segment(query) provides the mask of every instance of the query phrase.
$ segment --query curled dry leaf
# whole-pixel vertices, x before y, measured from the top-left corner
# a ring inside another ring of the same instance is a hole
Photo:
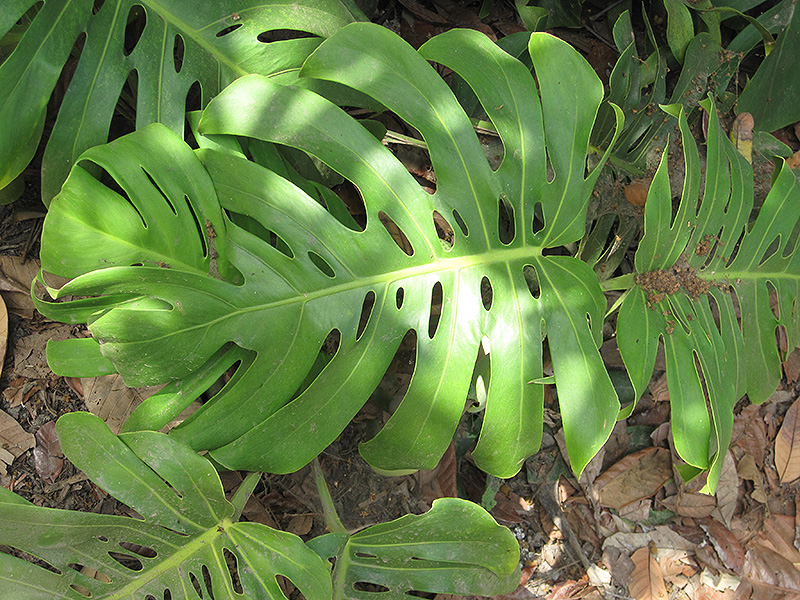
[[[774,591],[793,592],[793,595],[776,597],[800,597],[800,572],[788,559],[769,549],[759,545],[754,545],[747,550],[742,574],[744,578],[752,583],[756,589],[762,586],[771,587]]]
[[[671,460],[669,451],[663,448],[650,447],[625,457],[613,465],[599,476],[594,483],[600,503],[606,506],[618,509],[628,504],[654,495],[672,476]]]
[[[753,481],[753,490],[750,495],[755,500],[763,504],[767,504],[767,496],[761,471],[757,467],[754,459],[750,454],[746,454],[740,458],[737,467],[738,475],[743,479]]]
[[[55,421],[51,421],[41,426],[35,435],[36,445],[33,450],[35,468],[40,477],[46,482],[51,483],[55,481],[61,473],[63,466],[63,455],[57,433],[55,427]]]
[[[665,600],[669,598],[660,566],[655,556],[647,546],[635,551],[631,557],[634,567],[629,588],[629,593],[634,600]]]
[[[624,189],[625,199],[634,206],[641,207],[645,206],[650,186],[646,180],[637,179],[628,184]]]
[[[753,457],[759,469],[763,466],[764,453],[769,444],[768,442],[766,426],[758,405],[748,404],[740,413],[735,416],[733,428],[731,447],[737,447]]]
[[[6,466],[11,464],[13,460],[34,446],[34,436],[26,432],[13,417],[4,411],[0,411],[0,475],[6,475]]]
[[[800,398],[791,405],[784,418],[783,424],[779,430],[775,440],[775,465],[782,483],[786,483],[800,477]]]
[[[708,538],[725,567],[737,574],[741,574],[745,558],[745,550],[739,541],[730,530],[717,520],[713,519],[707,519],[698,525],[706,532]]]

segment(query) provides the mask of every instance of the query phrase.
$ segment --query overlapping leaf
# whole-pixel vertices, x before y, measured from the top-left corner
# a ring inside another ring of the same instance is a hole
[[[41,5],[33,0],[4,0],[0,23],[0,37],[6,34],[23,15],[34,16],[15,49],[0,68],[0,188],[7,186],[28,164],[36,151],[42,132],[48,101],[71,54],[78,59],[67,67],[73,74],[44,155],[42,193],[47,203],[59,190],[75,159],[87,148],[107,142],[111,120],[124,86],[128,80],[129,106],[135,113],[137,128],[157,121],[182,134],[188,93],[196,82],[201,86],[198,95],[201,106],[237,77],[250,73],[272,75],[295,72],[321,39],[355,19],[346,0],[307,0],[289,3],[272,0],[227,0],[223,2],[200,3],[175,0],[156,2],[149,0],[48,0]],[[285,41],[269,33],[278,30],[295,30],[309,35]]]
[[[365,202],[367,221],[364,231],[349,230],[295,185],[233,152],[198,150],[227,216],[225,234],[232,275],[225,281],[179,265],[196,259],[172,260],[170,269],[147,266],[94,270],[97,259],[75,250],[87,273],[53,294],[103,297],[44,307],[44,311],[61,318],[80,307],[104,353],[132,386],[179,378],[132,417],[132,428],[157,428],[233,364],[239,368],[224,389],[173,433],[227,466],[281,472],[300,468],[340,433],[379,382],[407,331],[416,330],[416,370],[402,403],[379,435],[361,448],[367,460],[385,470],[433,467],[448,445],[462,411],[481,339],[489,339],[492,373],[480,439],[474,455],[481,467],[500,476],[512,476],[541,439],[543,387],[530,381],[543,377],[546,347],[552,362],[572,465],[580,471],[610,433],[620,405],[597,350],[605,302],[592,270],[582,261],[547,250],[579,239],[584,232],[586,205],[598,170],[585,177],[587,144],[602,93],[600,82],[586,62],[564,42],[545,34],[533,34],[529,47],[536,75],[477,32],[455,30],[429,41],[418,53],[385,28],[355,23],[323,44],[304,65],[302,75],[345,84],[378,100],[423,134],[437,177],[437,193],[428,196],[394,156],[358,123],[320,96],[255,75],[239,79],[212,102],[200,122],[201,133],[245,136],[300,148],[355,183]],[[170,216],[163,200],[180,191],[165,190],[157,163],[177,164],[148,142],[128,142],[149,146],[148,158],[103,150],[103,164],[138,208],[140,221],[122,198],[114,199],[149,237],[151,225],[161,230],[154,247],[170,246],[179,255],[198,252],[172,243],[181,219]],[[71,223],[70,228],[45,226],[44,248],[53,247],[43,268],[58,273],[63,237],[78,241],[93,236],[91,219],[74,219],[88,205],[79,165],[51,210],[48,222]],[[472,87],[502,138],[506,154],[500,167],[492,172],[467,116],[426,58],[453,68]],[[293,399],[318,357],[322,343],[333,330],[339,333],[339,348],[315,380]],[[116,176],[148,160],[146,170],[164,193]],[[452,232],[452,240],[440,241],[434,221],[436,212]],[[144,247],[136,263],[168,262]],[[175,152],[181,168],[195,170],[189,158]],[[436,289],[442,294],[440,316],[434,317]]]
[[[683,474],[690,476],[710,467],[707,489],[714,490],[731,436],[734,403],[745,394],[755,403],[763,402],[777,387],[781,374],[776,329],[783,326],[790,349],[800,341],[800,253],[796,252],[800,222],[800,189],[788,167],[778,167],[772,188],[752,225],[750,221],[753,204],[753,177],[750,165],[724,135],[710,101],[703,101],[704,108],[711,113],[706,161],[705,187],[700,197],[701,178],[698,151],[682,109],[673,105],[669,110],[680,122],[687,171],[678,213],[673,216],[666,153],[653,181],[645,211],[645,233],[636,255],[637,284],[621,308],[618,324],[619,348],[638,395],[644,391],[652,371],[660,338],[665,348],[675,447],[687,464]]]
[[[87,413],[75,412],[59,419],[58,430],[66,455],[101,486],[144,516],[144,521],[126,517],[40,508],[29,503],[0,487],[0,512],[4,525],[0,533],[0,543],[24,551],[47,562],[51,570],[5,553],[0,553],[0,579],[4,596],[21,600],[60,598],[78,600],[87,598],[128,599],[149,597],[194,598],[284,598],[275,576],[286,576],[309,600],[328,600],[331,595],[331,583],[327,565],[296,536],[255,523],[233,522],[234,506],[225,499],[221,483],[212,465],[178,441],[156,432],[138,432],[115,437],[101,420]]]
[[[437,500],[428,513],[374,526],[351,537],[343,532],[317,538],[310,549],[299,537],[252,522],[236,522],[236,507],[225,499],[220,479],[211,464],[177,440],[157,432],[139,432],[114,436],[99,418],[80,412],[61,417],[57,427],[64,450],[71,460],[103,488],[143,515],[144,521],[126,517],[41,508],[0,487],[0,543],[41,559],[38,564],[0,551],[0,582],[4,597],[25,600],[61,598],[66,599],[216,598],[285,599],[276,576],[287,577],[308,600],[359,598],[358,582],[372,582],[398,590],[401,598],[406,591],[495,595],[513,590],[518,580],[518,544],[509,530],[497,524],[481,507],[460,499]],[[336,569],[332,574],[327,558],[335,558]],[[378,566],[368,557],[380,555],[382,563]],[[243,507],[246,493],[233,500]]]

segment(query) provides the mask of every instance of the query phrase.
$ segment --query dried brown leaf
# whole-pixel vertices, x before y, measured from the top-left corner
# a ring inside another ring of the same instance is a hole
[[[756,465],[754,458],[750,454],[746,454],[739,459],[737,467],[739,477],[753,482],[753,490],[750,497],[763,504],[767,504],[767,497],[762,474]]]
[[[41,268],[38,260],[28,259],[23,261],[23,257],[4,255],[0,257],[0,293],[3,297],[9,311],[30,320],[34,315],[35,309],[30,293],[31,284]]]
[[[795,597],[800,594],[800,573],[790,561],[776,552],[759,545],[754,545],[748,549],[745,557],[742,576],[756,586],[756,584],[773,588],[779,591],[791,591],[795,593]]]
[[[123,424],[134,409],[145,399],[154,393],[159,387],[137,388],[130,388],[125,385],[120,374],[115,374],[92,378],[81,378],[81,386],[84,393],[84,399],[88,410],[106,422],[113,433],[118,434]]]
[[[730,530],[717,520],[711,519],[705,519],[699,526],[706,532],[708,538],[720,559],[726,568],[738,574],[742,574],[742,569],[745,557],[745,550],[739,541]]]
[[[454,444],[452,442],[442,457],[437,466],[429,470],[419,470],[418,475],[420,486],[420,494],[423,501],[430,505],[437,499],[443,497],[457,497],[456,476],[457,467]]]
[[[313,515],[303,514],[305,515],[296,515],[291,518],[288,524],[287,529],[288,532],[298,535],[304,535],[310,533],[313,523]]]
[[[676,507],[677,514],[684,516],[695,518],[700,518],[709,516],[715,509],[717,505],[716,497],[704,494],[687,492],[681,488],[679,490]]]
[[[760,406],[750,404],[734,417],[734,421],[731,447],[740,448],[744,453],[752,456],[759,469],[763,466],[764,453],[768,445],[766,425],[760,413]]]
[[[639,207],[645,206],[647,200],[650,184],[645,180],[635,180],[625,186],[624,191],[625,197],[628,202],[634,206]]]
[[[783,364],[783,368],[786,378],[789,383],[795,383],[800,377],[800,348],[795,348],[789,355]]]
[[[738,497],[739,478],[737,473],[734,459],[732,454],[729,450],[725,456],[716,492],[717,506],[711,515],[717,518],[730,528],[732,518],[736,508]]]
[[[781,515],[773,514],[764,519],[763,530],[759,531],[755,539],[757,543],[776,552],[794,564],[796,568],[800,568],[800,552],[794,545],[794,528],[795,518],[787,515]]]
[[[618,509],[628,504],[654,495],[672,476],[671,458],[668,450],[662,448],[650,447],[625,457],[613,465],[598,477],[594,483],[595,489],[601,504]]]
[[[0,475],[6,475],[6,466],[11,464],[15,459],[29,449],[34,447],[35,439],[33,435],[26,432],[12,416],[5,412],[0,410]]]
[[[635,551],[631,557],[634,567],[629,588],[629,593],[634,600],[665,600],[669,598],[662,573],[658,562],[648,547],[644,547]]]
[[[47,379],[53,376],[47,363],[46,354],[46,346],[49,340],[63,340],[73,337],[73,325],[59,325],[49,326],[40,331],[28,335],[16,341],[14,345],[14,374],[30,379]]]
[[[40,477],[46,482],[51,483],[55,481],[61,473],[63,466],[63,455],[57,433],[55,427],[55,421],[51,421],[41,426],[35,435],[36,445],[33,450],[35,468]]]
[[[786,483],[800,477],[800,398],[791,405],[777,434],[775,441],[775,465],[782,483]]]

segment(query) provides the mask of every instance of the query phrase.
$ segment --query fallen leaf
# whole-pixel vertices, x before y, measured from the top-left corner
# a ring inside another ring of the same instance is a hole
[[[5,412],[0,410],[0,475],[6,475],[6,466],[10,465],[16,458],[34,446],[35,440],[34,435],[26,432],[12,416]]]
[[[637,207],[641,207],[645,206],[647,199],[650,185],[644,180],[638,179],[630,182],[624,189],[625,198],[630,204]]]
[[[46,345],[49,340],[63,340],[73,337],[73,326],[59,324],[52,327],[48,326],[41,331],[30,334],[16,341],[14,345],[14,371],[16,375],[30,379],[47,379],[53,376],[46,359]]]
[[[600,503],[606,506],[617,509],[631,503],[654,495],[672,476],[671,460],[669,451],[663,448],[650,447],[627,456],[610,467],[595,480],[594,485]]]
[[[725,456],[719,481],[717,486],[716,495],[717,504],[716,509],[712,512],[712,516],[723,522],[730,529],[731,520],[736,508],[738,497],[739,478],[737,473],[734,459],[732,454],[729,450]]]
[[[717,505],[716,497],[704,494],[687,492],[680,488],[678,492],[677,502],[675,512],[682,516],[697,518],[707,517],[713,512]]]
[[[762,530],[758,532],[755,541],[761,545],[776,552],[794,564],[796,568],[800,569],[800,552],[794,545],[794,524],[795,518],[790,516],[773,514],[765,519]]]
[[[735,415],[732,437],[731,447],[740,448],[744,453],[752,456],[759,469],[763,466],[764,453],[769,444],[767,436],[766,425],[760,413],[760,406],[749,404],[739,414]]]
[[[603,552],[612,547],[630,553],[653,542],[658,550],[662,548],[672,550],[678,549],[690,552],[695,552],[695,544],[667,526],[662,525],[647,533],[632,533],[622,532],[614,534],[606,538],[603,543]]]
[[[429,470],[419,470],[418,475],[420,486],[420,493],[422,500],[431,505],[434,500],[443,497],[457,497],[458,493],[456,485],[456,480],[457,464],[454,444],[452,442],[442,457],[437,466]]]
[[[667,600],[669,596],[667,592],[663,576],[658,562],[648,546],[635,551],[631,557],[634,567],[629,588],[629,593],[634,600]]]
[[[107,424],[113,433],[118,434],[130,414],[140,403],[158,390],[158,386],[143,388],[130,388],[124,384],[119,374],[115,374],[92,378],[81,378],[81,385],[87,409],[100,418]]]
[[[795,348],[789,355],[783,364],[783,368],[786,378],[789,383],[795,383],[800,377],[800,348]]]
[[[57,433],[55,427],[55,421],[51,421],[41,426],[34,436],[37,443],[33,450],[34,462],[35,468],[40,477],[46,482],[51,483],[55,481],[61,473],[63,466],[63,455]]]
[[[800,398],[789,407],[775,440],[775,465],[779,476],[782,483],[786,483],[800,477]]]
[[[706,533],[717,554],[726,568],[738,574],[741,574],[745,558],[745,550],[741,544],[731,531],[721,523],[713,519],[707,519],[698,524]]]
[[[286,530],[290,533],[298,535],[304,535],[310,533],[313,523],[313,516],[308,514],[296,515],[291,517]]]
[[[794,567],[790,561],[779,554],[760,545],[755,545],[747,550],[742,574],[744,578],[754,584],[754,588],[758,584],[783,591],[793,590],[795,599],[800,593],[800,572]]]
[[[30,259],[23,261],[22,257],[3,255],[0,259],[0,293],[3,297],[9,311],[29,320],[34,316],[35,308],[30,293],[31,285],[33,280],[40,270],[39,260]]]
[[[750,454],[745,454],[739,460],[737,467],[739,477],[753,482],[753,490],[750,497],[762,504],[767,504],[767,498],[763,478],[761,472],[757,467],[754,459]]]

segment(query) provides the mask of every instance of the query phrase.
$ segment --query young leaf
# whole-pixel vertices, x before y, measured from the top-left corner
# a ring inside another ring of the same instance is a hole
[[[211,176],[225,217],[224,231],[214,225],[217,236],[226,235],[230,271],[227,282],[182,266],[195,264],[197,250],[179,245],[172,269],[155,268],[147,236],[137,239],[129,264],[148,262],[145,266],[106,268],[82,275],[51,295],[90,296],[87,300],[39,306],[50,316],[66,315],[83,302],[98,303],[81,311],[103,351],[131,386],[178,379],[174,395],[158,394],[152,412],[162,422],[176,395],[198,384],[192,369],[221,373],[234,364],[237,372],[220,393],[172,433],[231,468],[288,472],[305,465],[341,432],[379,382],[407,331],[417,331],[416,369],[406,396],[385,428],[361,449],[369,461],[383,470],[433,468],[447,447],[464,406],[481,338],[489,338],[492,370],[481,437],[473,456],[482,468],[502,478],[512,476],[541,440],[543,387],[526,383],[543,377],[543,339],[549,347],[572,466],[579,472],[610,434],[620,405],[597,350],[606,302],[592,271],[583,261],[545,251],[579,239],[584,233],[587,202],[599,167],[586,175],[587,144],[603,90],[591,67],[569,45],[547,34],[532,34],[529,45],[537,81],[525,66],[475,31],[455,30],[429,41],[418,53],[387,29],[368,24],[353,24],[320,46],[303,68],[304,76],[348,85],[380,102],[423,133],[437,177],[437,193],[426,194],[401,164],[371,133],[326,99],[299,88],[281,86],[258,74],[241,78],[211,103],[199,124],[201,134],[245,136],[301,149],[354,183],[364,199],[367,221],[365,231],[350,230],[298,187],[257,164],[224,150],[202,149],[197,152]],[[467,116],[428,60],[444,64],[459,73],[475,92],[504,143],[505,156],[497,171],[492,171]],[[165,137],[163,130],[137,131],[105,161],[119,169],[138,169],[137,144],[146,146],[158,182],[177,160],[144,137]],[[101,185],[74,177],[53,205],[66,215],[87,211],[89,186]],[[338,332],[339,348],[310,385],[303,384],[327,335]],[[137,187],[120,183],[145,218],[164,202],[146,184],[141,199]],[[65,247],[63,232],[45,225],[47,242],[67,254],[86,251]],[[453,242],[443,245],[435,228],[436,213],[451,226]],[[116,218],[138,219],[123,198],[108,201],[128,208]],[[175,153],[183,170],[197,170],[185,153]],[[437,319],[433,315],[437,288],[443,300]],[[43,268],[59,272],[54,253]],[[362,328],[359,311],[373,298]],[[167,215],[165,234],[180,224]],[[156,425],[135,416],[140,427]],[[167,243],[158,238],[151,242],[156,249]],[[491,303],[481,292],[491,289]]]
[[[700,173],[698,152],[682,107],[672,106],[665,109],[679,120],[687,169],[678,212],[673,216],[665,152],[651,187],[645,211],[645,233],[635,257],[638,285],[622,304],[618,322],[618,346],[639,397],[644,390],[653,368],[657,345],[664,340],[673,432],[677,452],[694,470],[710,469],[706,490],[713,491],[719,478],[725,453],[731,438],[734,404],[745,392],[753,403],[762,403],[776,388],[781,377],[780,358],[775,339],[777,327],[784,326],[791,349],[800,341],[800,313],[796,304],[800,288],[800,253],[796,252],[800,223],[800,188],[790,170],[782,165],[776,171],[774,184],[753,224],[749,224],[753,200],[753,170],[723,132],[712,104],[708,99],[701,104],[710,114],[705,185],[699,205]],[[777,316],[770,307],[771,295],[777,303]]]
[[[44,154],[42,194],[47,204],[59,190],[76,158],[85,150],[108,140],[110,124],[121,94],[138,128],[159,121],[182,135],[188,96],[196,94],[200,109],[226,85],[244,74],[255,73],[294,78],[299,66],[322,39],[355,19],[353,14],[341,0],[306,0],[289,4],[275,0],[231,0],[224,2],[200,3],[175,0],[156,2],[152,0],[71,0],[64,2],[48,1],[39,9],[11,56],[0,66],[0,139],[5,140],[0,149],[0,189],[10,183],[31,161],[41,138],[47,105],[67,61],[73,56],[74,72]],[[4,0],[0,26],[0,38],[36,4],[34,0]],[[295,39],[271,42],[270,32],[277,30],[297,30],[306,34]]]
[[[28,503],[4,488],[0,488],[0,516],[5,524],[0,532],[0,543],[22,550],[48,563],[50,570],[6,553],[0,553],[0,584],[6,597],[22,600],[61,598],[74,600],[158,597],[194,597],[237,598],[240,597],[284,599],[275,575],[285,575],[309,600],[329,600],[332,585],[324,562],[297,537],[256,523],[233,522],[234,507],[225,499],[222,486],[213,466],[182,443],[157,432],[143,432],[114,436],[102,421],[88,413],[78,412],[64,415],[56,425],[65,454],[97,484],[144,516],[144,521],[124,517],[41,508]],[[231,556],[233,567],[226,561]]]

